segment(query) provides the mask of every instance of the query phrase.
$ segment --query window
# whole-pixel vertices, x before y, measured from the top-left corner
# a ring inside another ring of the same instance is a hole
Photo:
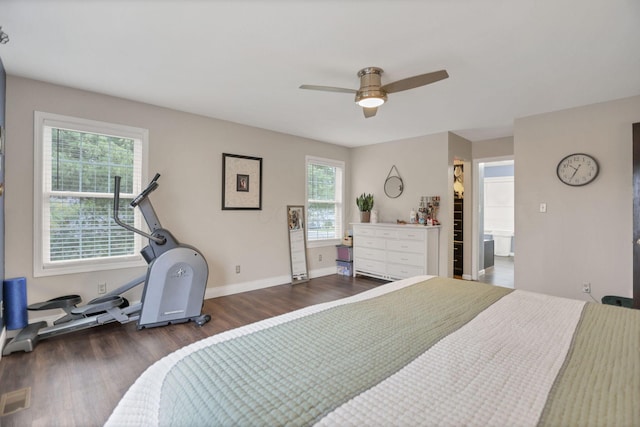
[[[307,238],[311,246],[332,245],[338,243],[342,236],[343,228],[343,219],[344,167],[344,162],[308,156],[306,160],[306,172],[307,184],[306,188],[307,202]]]
[[[35,146],[34,213],[34,277],[145,265],[139,253],[142,246],[142,238],[118,226],[112,219],[113,207],[113,176],[121,175],[121,202],[119,215],[123,221],[141,229],[141,216],[127,205],[140,192],[146,166],[147,130],[45,113],[36,112],[34,123]]]

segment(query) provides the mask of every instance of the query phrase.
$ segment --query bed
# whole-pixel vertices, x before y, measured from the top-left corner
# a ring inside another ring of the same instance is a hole
[[[239,426],[306,425],[334,426],[357,425],[637,425],[640,421],[640,311],[497,287],[480,283],[430,276],[421,276],[386,284],[355,296],[309,307],[207,338],[172,353],[146,370],[125,394],[106,423],[111,426],[172,425],[235,425]]]

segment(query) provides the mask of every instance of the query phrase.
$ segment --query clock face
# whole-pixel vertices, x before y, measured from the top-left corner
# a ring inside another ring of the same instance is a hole
[[[599,166],[595,158],[589,155],[581,153],[576,153],[567,156],[560,161],[557,167],[557,177],[564,183],[571,186],[582,186],[587,184],[594,180],[597,176],[599,171]]]

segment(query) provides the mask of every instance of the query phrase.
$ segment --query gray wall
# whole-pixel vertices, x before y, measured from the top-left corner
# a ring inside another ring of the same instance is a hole
[[[506,157],[513,157],[514,151],[514,141],[512,136],[508,137],[472,142],[472,153],[473,159],[492,159]]]
[[[640,121],[640,96],[517,119],[514,136],[515,168],[515,229],[516,239],[515,284],[516,288],[573,298],[591,300],[589,295],[581,293],[582,282],[591,282],[592,296],[599,301],[604,295],[632,296],[632,123]],[[585,187],[570,187],[561,183],[556,176],[556,166],[563,157],[574,152],[584,152],[595,156],[600,165],[600,173],[595,181]],[[539,203],[547,203],[547,213],[539,213]]]
[[[289,282],[290,270],[286,221],[286,205],[305,203],[305,154],[346,161],[349,168],[349,150],[343,147],[130,101],[13,76],[7,76],[7,135],[6,148],[9,161],[6,166],[6,270],[7,276],[27,276],[28,300],[34,302],[66,294],[79,293],[85,300],[96,296],[98,282],[106,282],[109,290],[144,272],[144,268],[33,278],[33,115],[35,110],[135,126],[149,129],[149,173],[162,173],[160,189],[152,194],[152,200],[162,223],[181,241],[199,248],[207,259],[210,271],[207,295],[213,296]],[[222,152],[263,157],[263,209],[259,211],[221,211],[221,166]],[[310,269],[320,273],[335,272],[335,247],[309,249]],[[241,274],[235,274],[235,265],[241,265]],[[323,262],[317,261],[322,253]],[[347,174],[347,195],[349,187]]]

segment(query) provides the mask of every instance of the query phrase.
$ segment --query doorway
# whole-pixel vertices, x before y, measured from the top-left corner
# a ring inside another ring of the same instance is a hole
[[[512,158],[503,160],[483,161],[478,162],[478,217],[477,226],[478,230],[477,267],[477,280],[487,283],[510,288],[514,287],[515,228],[514,223],[514,183],[514,162]]]

